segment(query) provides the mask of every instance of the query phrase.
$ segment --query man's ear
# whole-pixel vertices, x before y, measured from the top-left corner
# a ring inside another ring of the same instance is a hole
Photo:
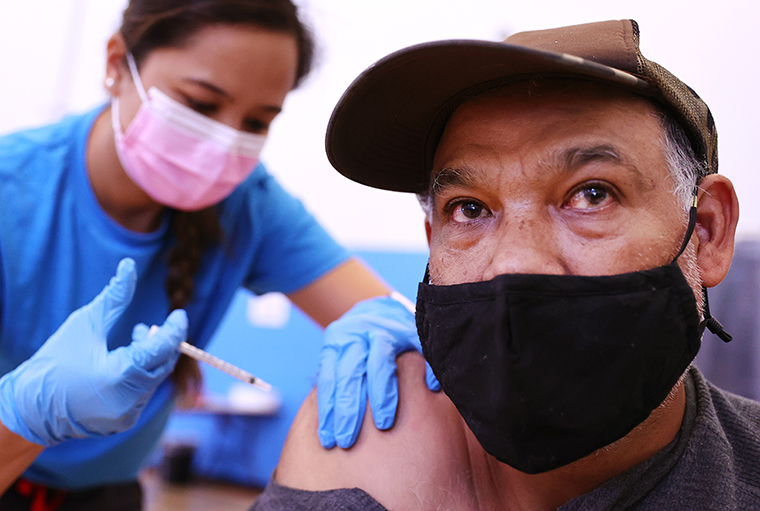
[[[131,77],[126,70],[124,65],[127,48],[126,44],[120,33],[116,33],[109,38],[106,49],[106,86],[108,93],[112,96],[119,96],[124,86],[125,80],[131,81]]]
[[[426,215],[425,224],[425,230],[428,246],[429,247],[430,247],[431,237],[431,226],[429,216],[430,215]]]
[[[735,234],[739,212],[738,200],[733,186],[730,180],[722,175],[713,174],[705,177],[699,185],[699,191],[695,232],[698,240],[697,259],[704,285],[708,287],[714,286],[723,280],[729,268],[733,255]]]

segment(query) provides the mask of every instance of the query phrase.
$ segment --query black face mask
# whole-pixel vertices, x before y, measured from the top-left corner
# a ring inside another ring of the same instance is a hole
[[[513,274],[501,275],[489,281],[447,286],[420,283],[417,300],[417,324],[424,354],[440,383],[484,449],[496,459],[526,473],[540,473],[566,465],[624,437],[662,403],[697,354],[705,324],[700,324],[694,293],[674,259],[671,264],[649,270],[610,276],[580,276]],[[692,208],[687,236],[679,254],[684,250],[696,220],[696,209]]]

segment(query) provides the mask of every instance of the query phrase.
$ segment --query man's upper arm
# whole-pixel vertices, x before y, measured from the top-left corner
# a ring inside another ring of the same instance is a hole
[[[319,442],[317,434],[318,419],[316,393],[312,392],[307,398],[293,423],[282,453],[275,478],[280,485],[304,490],[319,491],[340,488],[361,488],[387,508],[409,508],[404,504],[411,499],[419,503],[419,493],[429,488],[439,489],[450,484],[450,475],[466,464],[467,454],[462,421],[451,403],[443,393],[433,393],[426,388],[424,359],[414,351],[398,357],[400,397],[396,423],[390,430],[380,431],[375,428],[368,408],[357,443],[350,449],[324,449]]]

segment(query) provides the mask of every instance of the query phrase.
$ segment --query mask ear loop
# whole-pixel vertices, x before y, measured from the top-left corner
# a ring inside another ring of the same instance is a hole
[[[689,212],[689,217],[687,229],[685,236],[679,251],[670,264],[674,264],[687,247],[696,225],[697,213],[697,196],[698,188],[695,187],[691,206]]]
[[[148,97],[142,82],[133,56],[131,52],[127,52],[126,57],[131,76],[136,87],[138,93],[141,99],[144,103],[148,101]]]
[[[732,335],[725,331],[721,323],[714,318],[710,313],[709,308],[709,303],[708,299],[707,288],[703,286],[704,310],[704,314],[705,318],[702,323],[702,326],[707,328],[711,332],[719,338],[725,343],[732,341]]]
[[[724,330],[723,325],[710,314],[707,288],[702,285],[702,290],[704,306],[704,319],[700,325],[704,331],[705,327],[724,342],[727,343],[732,340],[732,336]],[[698,187],[695,187],[692,203],[689,213],[689,220],[686,234],[681,247],[678,253],[671,263],[675,263],[678,258],[683,253],[689,242],[696,224],[698,193]]]

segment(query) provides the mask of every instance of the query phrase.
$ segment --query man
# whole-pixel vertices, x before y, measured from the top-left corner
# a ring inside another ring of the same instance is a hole
[[[433,394],[424,389],[424,360],[412,353],[399,358],[400,401],[396,425],[386,433],[365,426],[353,450],[322,450],[316,439],[317,419],[315,397],[310,395],[294,423],[272,483],[253,508],[258,509],[456,509],[477,510],[760,509],[760,404],[717,390],[691,365],[706,326],[727,341],[731,338],[708,313],[706,288],[720,283],[730,266],[739,207],[730,180],[717,173],[717,137],[710,110],[689,87],[639,53],[637,24],[627,20],[516,34],[502,44],[473,41],[448,41],[411,47],[383,59],[354,81],[336,108],[328,130],[327,147],[332,164],[343,174],[369,186],[421,194],[430,249],[429,272],[419,290],[416,315],[423,352],[446,393]]]

